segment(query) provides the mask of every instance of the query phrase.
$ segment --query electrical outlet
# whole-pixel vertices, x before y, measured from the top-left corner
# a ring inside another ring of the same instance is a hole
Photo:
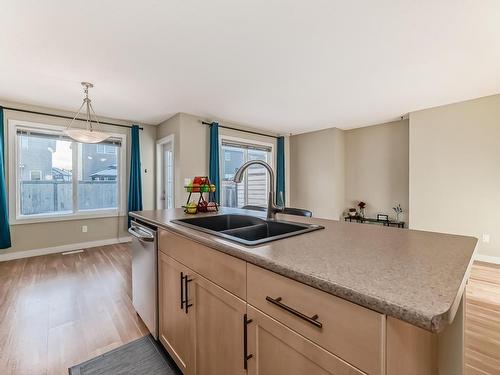
[[[483,234],[482,239],[484,244],[485,243],[490,243],[490,234]]]
[[[83,233],[87,233],[88,231],[88,227],[85,225],[82,226],[82,231]]]

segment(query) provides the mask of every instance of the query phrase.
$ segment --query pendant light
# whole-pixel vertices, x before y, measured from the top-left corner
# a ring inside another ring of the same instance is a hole
[[[98,130],[101,126],[92,106],[91,100],[88,95],[88,89],[94,87],[93,83],[85,82],[81,82],[81,84],[84,88],[84,92],[85,96],[82,104],[68,126],[63,132],[75,141],[83,143],[100,143],[111,136],[107,133]],[[78,116],[84,107],[85,107],[86,114],[85,119],[80,119],[86,122],[86,126],[85,129],[79,128],[71,128],[76,118],[78,121]]]

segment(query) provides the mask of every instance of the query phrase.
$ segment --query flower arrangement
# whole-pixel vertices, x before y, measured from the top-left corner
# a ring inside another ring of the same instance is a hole
[[[366,203],[362,201],[360,201],[357,206],[359,207],[360,211],[360,215],[361,217],[365,217],[365,211]]]
[[[393,210],[396,214],[396,219],[399,223],[400,220],[400,216],[403,214],[403,210],[400,204],[396,205],[398,206],[393,207]]]

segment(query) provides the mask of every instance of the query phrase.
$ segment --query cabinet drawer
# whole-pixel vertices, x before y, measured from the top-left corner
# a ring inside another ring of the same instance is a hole
[[[385,370],[384,350],[385,330],[385,316],[342,299],[251,264],[247,264],[247,276],[248,280],[247,295],[247,302],[334,354],[360,369],[368,374],[381,375]],[[311,319],[316,314],[317,318]]]
[[[173,258],[218,285],[236,295],[244,300],[246,299],[246,262],[195,242],[184,237],[165,230],[159,230],[159,250]]]
[[[302,375],[306,374],[323,375],[366,375],[360,371],[287,327],[251,306],[248,306],[248,317],[250,321],[248,328],[248,352],[251,356],[248,361],[248,375]]]

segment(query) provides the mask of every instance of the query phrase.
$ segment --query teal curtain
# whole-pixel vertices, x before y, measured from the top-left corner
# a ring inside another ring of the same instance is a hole
[[[139,126],[133,124],[131,131],[131,153],[130,176],[128,206],[128,211],[140,211],[143,209],[142,196],[141,166],[140,153],[140,147]],[[128,221],[129,228],[131,219],[129,216]]]
[[[276,201],[278,205],[283,206],[285,205],[285,155],[284,138],[285,137],[281,136],[277,138],[277,167],[276,178],[277,178],[276,185]]]
[[[210,126],[210,134],[209,167],[209,178],[212,184],[216,184],[216,189],[215,196],[216,202],[220,204],[220,180],[219,157],[219,125],[217,122],[213,122]]]
[[[0,249],[10,248],[11,246],[10,228],[8,218],[8,213],[7,198],[5,174],[5,161],[4,138],[4,120],[3,109],[4,108],[0,107]]]

